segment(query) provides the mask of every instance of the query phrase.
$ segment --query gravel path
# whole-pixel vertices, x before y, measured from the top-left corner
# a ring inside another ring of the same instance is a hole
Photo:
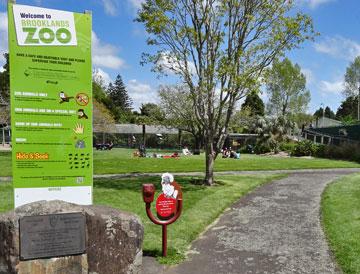
[[[321,195],[326,185],[341,176],[353,172],[350,170],[324,170],[315,172],[292,173],[288,177],[263,186],[241,199],[222,215],[218,221],[193,244],[189,254],[189,259],[180,265],[170,268],[163,267],[155,264],[153,259],[144,258],[144,273],[189,274],[222,274],[265,274],[276,273],[280,274],[305,273],[323,274],[330,273],[341,273],[337,268],[333,260],[323,233],[320,221],[320,207]]]

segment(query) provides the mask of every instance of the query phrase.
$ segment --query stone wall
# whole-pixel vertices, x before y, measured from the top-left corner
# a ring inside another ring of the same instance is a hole
[[[13,211],[0,215],[0,274],[9,274],[13,273],[26,274],[83,274],[87,273],[94,274],[135,274],[141,272],[142,255],[143,227],[140,220],[137,216],[108,207],[102,206],[81,206],[60,201],[41,201],[22,206]],[[62,213],[70,213],[72,212],[80,212],[86,216],[86,237],[87,241],[86,250],[86,254],[74,256],[69,256],[56,258],[19,261],[19,219],[25,216],[29,216]]]

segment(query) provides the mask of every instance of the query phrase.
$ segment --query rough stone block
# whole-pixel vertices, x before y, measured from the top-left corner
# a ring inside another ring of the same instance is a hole
[[[22,206],[13,211],[0,215],[0,274],[10,274],[14,273],[23,274],[66,274],[70,273],[75,274],[83,274],[87,273],[94,274],[112,274],[116,273],[133,274],[140,273],[142,261],[142,253],[143,227],[140,220],[137,216],[108,207],[102,206],[81,206],[60,201],[40,201]],[[87,247],[86,254],[47,259],[42,259],[23,261],[19,261],[19,219],[25,216],[29,216],[62,213],[70,213],[73,212],[82,212],[86,218],[86,231]]]

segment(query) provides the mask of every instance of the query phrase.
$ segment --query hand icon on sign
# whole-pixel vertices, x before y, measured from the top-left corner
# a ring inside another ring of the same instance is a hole
[[[84,125],[83,125],[79,123],[77,123],[74,129],[73,128],[74,133],[79,134],[83,134],[84,132]]]

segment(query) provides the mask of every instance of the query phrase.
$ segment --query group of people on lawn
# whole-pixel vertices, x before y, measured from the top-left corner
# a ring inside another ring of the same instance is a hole
[[[180,157],[179,153],[176,152],[171,155],[163,155],[155,153],[149,157],[146,153],[146,149],[145,147],[142,143],[139,147],[138,151],[134,152],[134,156],[141,157],[145,157],[164,158],[176,158]],[[240,159],[240,153],[237,152],[230,147],[228,148],[226,147],[221,150],[222,158],[227,158]],[[182,155],[185,156],[189,156],[193,155],[193,154],[186,145],[182,150]]]
[[[230,147],[228,148],[226,147],[221,150],[222,156],[222,158],[229,158],[240,159],[240,153],[238,153],[235,151]]]

